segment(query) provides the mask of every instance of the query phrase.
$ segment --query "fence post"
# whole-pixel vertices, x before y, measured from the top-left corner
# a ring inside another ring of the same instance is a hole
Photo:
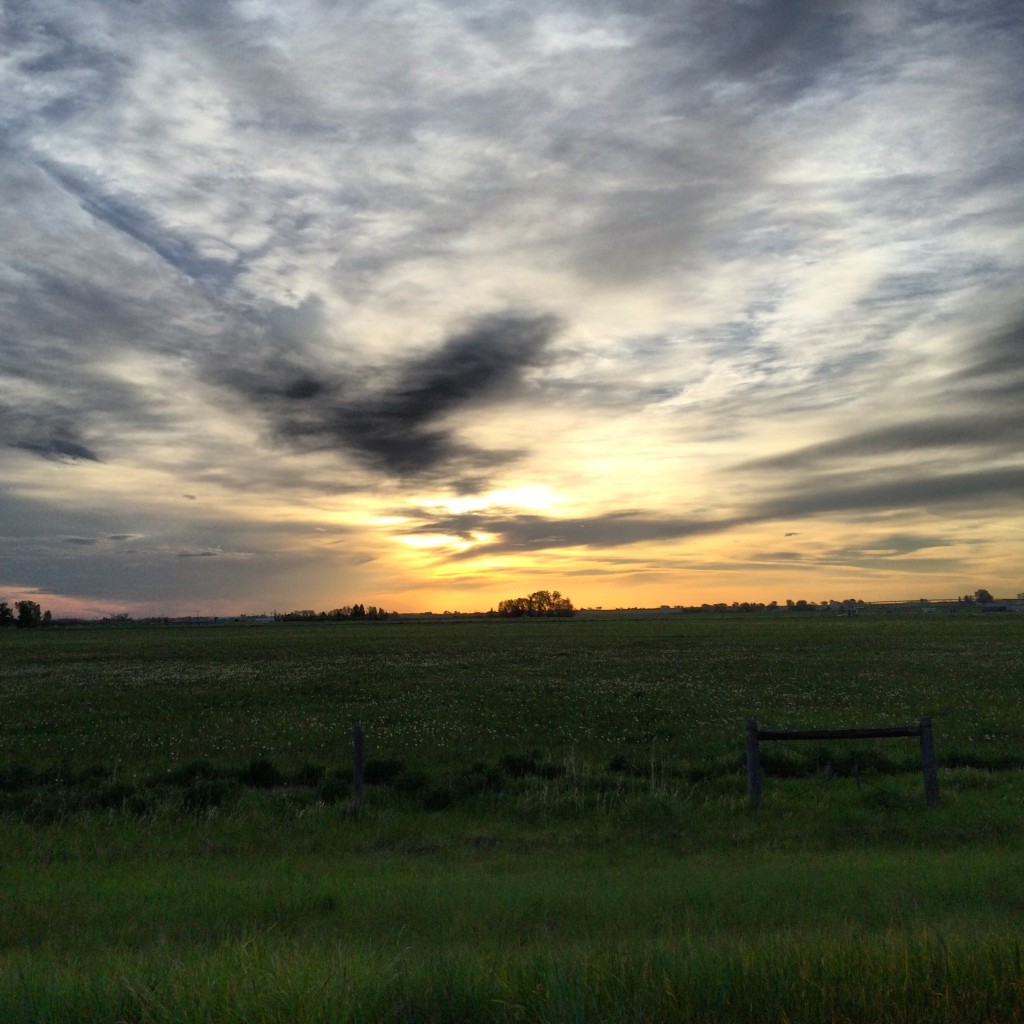
[[[919,720],[919,733],[925,793],[926,800],[929,806],[939,806],[939,794],[937,772],[937,763],[935,754],[932,721],[931,717],[925,716]]]
[[[353,733],[354,759],[353,764],[353,799],[354,805],[357,810],[361,808],[363,797],[364,734],[361,724],[356,723]]]
[[[746,727],[746,752],[748,787],[748,794],[751,802],[755,808],[759,808],[761,800],[761,771],[759,753],[758,722],[752,718],[747,720]]]

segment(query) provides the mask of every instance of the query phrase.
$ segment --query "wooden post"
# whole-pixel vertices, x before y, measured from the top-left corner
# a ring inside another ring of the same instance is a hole
[[[361,808],[363,797],[364,734],[361,724],[356,723],[353,734],[354,751],[353,772],[353,799],[354,805],[357,810]]]
[[[931,717],[925,716],[919,720],[919,732],[924,782],[925,797],[929,806],[939,806],[939,794],[937,772],[937,763],[935,754],[932,721]]]
[[[746,753],[748,784],[748,795],[754,807],[759,808],[761,800],[761,770],[759,752],[758,724],[755,718],[747,719],[746,728]]]

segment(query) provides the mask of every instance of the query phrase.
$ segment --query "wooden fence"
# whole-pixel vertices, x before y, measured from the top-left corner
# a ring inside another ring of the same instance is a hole
[[[356,723],[353,732],[353,804],[357,810],[362,807],[364,786],[364,734],[361,723]]]
[[[832,740],[849,740],[875,738],[919,737],[921,754],[925,797],[929,806],[937,806],[939,802],[937,768],[931,717],[923,717],[914,725],[870,728],[786,730],[764,729],[759,727],[756,719],[748,719],[746,726],[746,749],[749,798],[755,807],[760,807],[762,777],[759,745],[761,741]]]

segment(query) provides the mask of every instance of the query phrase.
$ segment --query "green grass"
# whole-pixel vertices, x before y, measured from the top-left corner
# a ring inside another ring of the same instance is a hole
[[[0,1016],[5,1022],[436,1021],[916,1021],[1024,1021],[1022,727],[1024,620],[1012,616],[814,618],[782,613],[776,616],[685,616],[633,621],[399,623],[74,631],[7,631],[0,635]],[[935,719],[942,803],[925,807],[915,740],[764,745],[765,799],[758,813],[747,806],[742,723],[751,715],[774,727],[903,724],[924,714]],[[358,720],[367,728],[370,783],[360,812],[350,802],[351,727]]]
[[[443,1020],[1013,1021],[1024,1018],[1024,977],[1017,921],[1023,905],[1017,858],[1002,851],[784,854],[765,851],[677,857],[660,850],[621,849],[511,853],[306,856],[167,858],[111,866],[78,861],[6,874],[4,887],[18,894],[6,919],[0,991],[0,1016],[4,1021]]]
[[[66,855],[35,864],[19,855],[29,833],[14,836],[15,856],[0,875],[6,897],[1,941],[0,1020],[227,1020],[631,1020],[1018,1020],[1024,1015],[1024,991],[1018,923],[1024,904],[1017,854],[1001,849],[797,852],[754,849],[685,854],[633,845],[499,847],[330,854],[217,848],[215,822],[193,827],[191,851],[152,842],[129,858],[110,850],[94,827],[90,840],[106,854],[95,861]]]
[[[5,1006],[7,1021],[66,1022],[152,1021],[197,1024],[231,1021],[300,1024],[304,1022],[538,1022],[739,1021],[757,1024],[866,1021],[1001,1024],[1022,1020],[1019,951],[976,941],[951,943],[928,937],[910,941],[901,936],[821,938],[813,944],[781,934],[761,946],[699,941],[624,951],[616,947],[574,952],[571,957],[535,950],[496,957],[473,949],[440,955],[367,953],[353,955],[341,949],[306,948],[266,941],[196,950],[179,959],[164,954],[120,954],[58,967],[30,965],[15,979],[20,995]],[[1003,982],[1001,999],[991,997],[993,978]],[[36,982],[47,971],[45,992]]]
[[[495,621],[439,623],[404,622],[75,631],[5,631],[0,637],[0,764],[85,768],[96,763],[143,771],[199,759],[241,764],[265,756],[289,770],[308,762],[333,765],[348,759],[352,725],[363,722],[372,755],[433,764],[455,764],[533,752],[557,761],[572,753],[597,764],[619,756],[646,763],[653,749],[683,761],[704,762],[742,751],[742,724],[751,715],[770,726],[898,724],[932,714],[940,757],[986,767],[1004,757],[1020,767],[1024,692],[1010,683],[1024,677],[1024,618],[1017,616],[806,617],[783,612],[776,615],[683,616],[653,620]]]

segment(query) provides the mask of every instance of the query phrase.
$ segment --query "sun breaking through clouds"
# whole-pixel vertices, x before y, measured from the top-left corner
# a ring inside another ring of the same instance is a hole
[[[1001,596],[1024,591],[1024,42],[1024,12],[1015,0],[948,4],[750,0],[703,3],[339,2],[132,3],[18,0],[0,12],[0,544],[0,598],[42,597],[58,613],[237,611],[334,606],[361,600],[399,609],[487,609],[509,594],[559,588],[579,604],[625,605],[745,600],[954,596],[983,586]]]

